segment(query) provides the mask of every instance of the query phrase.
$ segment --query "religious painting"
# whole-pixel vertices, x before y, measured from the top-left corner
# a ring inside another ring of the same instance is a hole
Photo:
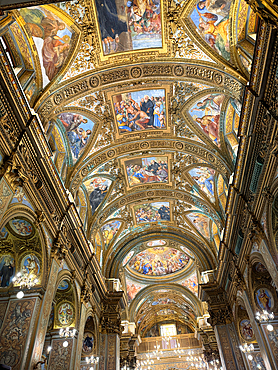
[[[147,246],[151,247],[160,246],[166,245],[166,241],[162,240],[154,240],[149,242],[148,241]]]
[[[274,305],[274,299],[272,293],[266,288],[260,288],[255,291],[255,298],[257,305],[261,310],[265,310],[270,312],[273,309]]]
[[[197,296],[198,296],[198,281],[196,273],[195,273],[183,281],[181,283],[182,286],[186,287],[190,290]]]
[[[64,302],[60,304],[57,310],[57,318],[59,323],[63,326],[68,326],[73,323],[74,317],[74,311],[73,307],[70,303],[66,302]]]
[[[9,285],[12,281],[13,276],[14,278],[15,272],[15,263],[14,258],[10,255],[4,255],[0,257],[0,275],[1,287],[3,288],[9,286]]]
[[[37,256],[33,254],[28,254],[22,259],[21,264],[21,273],[25,275],[28,275],[32,280],[37,279],[40,273],[40,262]]]
[[[69,284],[67,280],[62,280],[59,284],[57,289],[63,291],[67,290],[69,288]]]
[[[114,221],[110,222],[101,227],[102,236],[104,241],[104,245],[106,249],[110,244],[113,239],[117,233],[121,225],[121,222],[119,221]]]
[[[229,15],[231,4],[231,0],[197,0],[196,4],[190,16],[191,20],[196,27],[199,34],[213,50],[229,61],[230,59],[229,30]]]
[[[118,130],[120,134],[133,132],[135,131],[159,129],[166,129],[167,125],[166,112],[166,108],[165,89],[154,89],[152,90],[142,90],[119,94],[113,96],[113,102],[115,114]]]
[[[8,234],[8,232],[6,228],[4,226],[0,232],[0,239],[6,239],[6,238]]]
[[[141,274],[152,276],[158,276],[170,274],[178,271],[182,269],[187,265],[189,261],[189,257],[180,251],[172,248],[164,247],[155,247],[153,248],[149,248],[139,253],[131,259],[129,263],[129,267],[135,271]]]
[[[144,288],[144,285],[138,283],[132,280],[126,279],[126,285],[128,301],[130,303],[135,297],[138,292],[143,288]]]
[[[14,219],[10,221],[9,220],[9,225],[11,228],[15,233],[16,234],[20,236],[29,236],[31,235],[33,230],[32,226],[28,221],[20,219]]]
[[[166,221],[170,221],[170,203],[168,202],[156,202],[152,203],[147,203],[134,206],[135,217],[137,223],[152,222]]]
[[[103,50],[104,55],[114,54],[115,53],[136,50],[154,48],[162,48],[161,4],[159,0],[153,0],[151,3],[146,0],[128,0],[128,2],[112,0],[96,0],[96,7],[98,18],[99,27]]]
[[[204,237],[209,239],[210,238],[209,227],[209,223],[210,219],[206,216],[200,213],[197,213],[193,212],[195,213],[190,213],[186,215],[187,217],[197,229]]]
[[[93,333],[89,332],[90,331],[86,331],[84,332],[82,348],[82,352],[87,355],[91,354],[94,348],[94,338]]]
[[[95,177],[91,179],[84,182],[84,184],[86,188],[89,195],[89,200],[91,208],[92,214],[94,214],[97,209],[104,199],[107,193],[112,182],[112,181],[104,177]]]
[[[83,153],[92,133],[93,128],[95,124],[89,119],[80,114],[75,113],[71,112],[63,112],[58,117],[62,124],[66,132],[68,138],[72,156],[74,162],[76,162]]]
[[[224,100],[225,96],[221,94],[210,94],[202,98],[196,103],[194,105],[189,111],[189,113],[194,121],[198,124],[207,136],[213,141],[215,145],[220,146],[220,138],[219,134],[220,124],[220,115],[222,104]]]
[[[243,339],[247,341],[255,340],[255,336],[253,331],[252,326],[249,319],[244,319],[240,321],[239,325],[241,334]]]
[[[266,273],[267,271],[266,267],[261,263],[259,262],[255,264],[254,268],[257,273]]]
[[[50,11],[45,7],[38,6],[36,7],[18,9],[20,14],[26,23],[26,25],[32,36],[37,49],[42,68],[43,86],[44,87],[51,81],[52,81],[64,66],[68,56],[72,41],[73,32],[70,27],[51,11]]]
[[[144,336],[145,337],[155,337],[160,336],[159,327],[159,326],[160,325],[156,324],[150,328],[146,333]]]
[[[213,202],[215,201],[215,186],[214,182],[215,174],[215,170],[211,169],[207,167],[197,167],[190,170],[189,169],[189,173],[194,181],[198,184],[201,190],[206,194],[209,199]]]
[[[168,157],[164,156],[159,157],[153,157],[135,158],[130,160],[124,161],[124,165],[126,172],[127,177],[129,186],[131,187],[142,184],[157,183],[169,183],[168,161]]]
[[[124,259],[122,264],[124,265],[122,266],[125,266],[133,255],[134,253],[134,251],[130,251],[126,256]]]

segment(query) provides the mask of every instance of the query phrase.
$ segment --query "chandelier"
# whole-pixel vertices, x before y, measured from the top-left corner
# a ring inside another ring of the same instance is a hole
[[[87,364],[93,364],[95,365],[99,363],[99,357],[94,357],[93,355],[90,357],[86,357],[86,360]]]
[[[180,344],[177,340],[177,345],[175,347],[174,352],[179,355],[179,358],[181,358],[181,354],[185,353],[183,352],[185,351],[180,349]]]
[[[69,338],[69,337],[73,338],[75,336],[76,330],[74,327],[71,331],[69,327],[65,327],[67,328],[61,328],[59,331],[60,338],[61,337]]]
[[[211,361],[208,364],[208,369],[218,370],[222,370],[223,369],[221,365],[219,360],[217,359],[215,359]]]
[[[256,320],[261,323],[263,322],[267,322],[267,321],[275,319],[274,318],[274,314],[273,312],[269,313],[268,311],[264,310],[262,311],[264,312],[257,312],[255,316]],[[273,325],[269,324],[268,323],[267,327],[266,327],[268,331],[273,331]]]
[[[193,356],[194,352],[189,351],[188,354],[188,356],[184,359],[188,362],[190,362],[192,367],[203,369],[201,368],[207,368],[207,364],[206,363],[201,356]],[[179,357],[181,357],[180,355]]]
[[[245,353],[253,352],[254,351],[254,347],[253,344],[248,345],[247,343],[244,343],[243,347],[241,344],[239,347],[242,352]]]
[[[20,289],[21,289],[25,288],[30,289],[38,283],[38,279],[32,274],[23,274],[20,272],[18,272],[12,279],[12,283],[15,285],[19,285]],[[23,298],[24,294],[22,290],[17,293],[17,298],[19,299]]]
[[[153,355],[158,358],[156,359],[158,360],[160,359],[160,355],[162,355],[162,351],[159,352],[160,346],[161,345],[156,345],[154,346],[155,350],[153,351]]]

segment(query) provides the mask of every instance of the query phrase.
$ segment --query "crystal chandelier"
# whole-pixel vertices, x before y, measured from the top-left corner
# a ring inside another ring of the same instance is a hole
[[[241,344],[239,347],[242,352],[245,353],[253,352],[254,351],[254,347],[253,344],[248,345],[247,343],[244,343],[243,347]]]
[[[174,352],[179,355],[179,358],[181,358],[181,354],[185,353],[183,352],[185,351],[180,349],[180,344],[177,340],[177,345],[175,347]]]
[[[213,359],[215,360],[210,361],[208,364],[207,368],[210,369],[217,370],[221,370],[223,369],[221,365],[219,360],[217,359]]]
[[[161,345],[156,345],[154,346],[155,350],[154,349],[153,354],[157,359],[158,360],[160,359],[160,355],[162,355],[162,351],[159,352],[160,346]]]
[[[61,328],[59,331],[59,333],[60,337],[69,338],[69,337],[73,338],[75,336],[76,330],[74,327],[71,331],[69,327],[65,327],[67,328]]]
[[[93,364],[95,365],[99,363],[99,357],[94,357],[93,355],[90,357],[86,357],[86,360],[87,364]]]
[[[275,317],[273,312],[269,313],[268,311],[264,310],[262,311],[264,312],[257,312],[255,316],[256,320],[261,323],[264,322],[266,322],[270,320],[273,320],[274,318]],[[267,326],[267,330],[269,331],[273,331],[273,325],[269,324]]]
[[[25,288],[30,289],[38,283],[38,279],[32,274],[23,274],[20,272],[18,272],[12,279],[12,283],[15,285],[19,285],[20,289],[21,289]],[[17,298],[19,299],[23,298],[24,294],[22,290],[17,293]]]

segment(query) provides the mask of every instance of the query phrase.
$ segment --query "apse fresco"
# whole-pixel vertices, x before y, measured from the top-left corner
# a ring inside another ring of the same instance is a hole
[[[136,1],[130,0],[126,2],[113,0],[96,0],[96,7],[98,16],[99,26],[103,50],[104,55],[127,51],[162,47],[161,12],[160,0],[154,0],[150,2],[143,0]]]
[[[43,86],[44,88],[55,77],[64,66],[71,46],[72,41],[73,31],[58,17],[44,7],[33,7],[31,8],[23,8],[19,9],[20,14],[23,18],[32,36],[37,49],[42,68]]]
[[[187,217],[197,229],[204,237],[209,239],[210,238],[209,229],[209,223],[210,219],[202,214],[198,213],[190,213],[186,215]]]
[[[130,281],[127,277],[126,282],[126,284],[128,300],[129,303],[134,299],[136,295],[145,285],[140,284],[131,280]]]
[[[187,265],[189,261],[189,257],[180,251],[172,248],[164,247],[154,247],[143,251],[133,257],[129,263],[129,267],[137,272],[141,274],[147,275],[158,276],[170,274],[179,271]]]
[[[181,285],[188,288],[190,290],[197,296],[198,296],[198,282],[196,272],[189,277],[185,279],[185,280],[181,282]]]
[[[11,282],[15,274],[15,263],[14,258],[10,255],[5,255],[0,257],[0,282],[1,282],[0,286],[3,287],[8,287]]]
[[[125,93],[113,96],[113,102],[117,124],[118,130],[120,134],[129,132],[153,129],[166,129],[167,125],[166,118],[166,112],[165,89],[155,89],[153,90],[143,90]]]
[[[189,111],[189,113],[194,121],[198,124],[207,136],[218,146],[220,146],[219,130],[220,126],[220,115],[222,104],[224,100],[225,96],[221,94],[211,94],[206,96],[201,99],[196,103],[194,105]]]
[[[110,244],[114,237],[117,233],[121,225],[121,222],[119,221],[113,221],[111,222],[110,222],[101,227],[101,230],[104,242],[104,246],[107,248]]]
[[[92,214],[94,214],[97,209],[104,199],[107,193],[112,182],[112,181],[103,177],[96,177],[91,179],[84,182],[84,184],[87,190],[89,196],[89,200],[91,208]]]
[[[196,27],[198,32],[201,36],[211,48],[227,60],[230,60],[229,32],[229,13],[232,1],[226,0],[197,0],[195,7],[190,16],[192,21]]]
[[[83,152],[90,138],[94,125],[94,123],[89,119],[79,114],[70,112],[60,113],[59,118],[66,132],[68,138],[73,160],[73,162],[76,162]]]
[[[176,304],[176,303],[173,299],[167,298],[158,298],[157,300],[153,301],[151,305],[153,306],[157,305],[172,304]]]
[[[168,157],[161,156],[163,157],[156,157],[136,158],[126,161],[125,162],[125,167],[129,185],[132,186],[149,183],[168,183],[169,178],[168,175]]]
[[[194,181],[198,184],[201,190],[207,195],[209,199],[213,202],[215,201],[215,193],[214,195],[215,190],[214,181],[215,175],[215,171],[212,169],[205,167],[197,167],[190,170],[189,173]]]
[[[170,203],[168,202],[156,202],[152,203],[148,203],[134,206],[134,210],[137,224],[138,223],[150,222],[165,221],[170,221]]]
[[[134,253],[134,251],[130,251],[126,256],[124,259],[122,264],[123,264],[124,267],[133,255]]]
[[[166,245],[166,241],[164,240],[154,240],[149,242],[148,241],[147,246],[151,247],[160,246]]]

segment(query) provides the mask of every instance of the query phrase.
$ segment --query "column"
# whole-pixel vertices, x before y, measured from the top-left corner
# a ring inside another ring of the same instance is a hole
[[[41,307],[38,320],[37,326],[34,334],[35,336],[35,340],[32,353],[31,358],[30,364],[28,368],[30,370],[41,360],[47,328],[53,300],[55,295],[56,290],[55,289],[58,275],[59,267],[59,263],[54,257],[52,260],[49,276],[48,282],[45,294],[41,303]]]
[[[102,304],[101,324],[100,325],[101,329],[100,340],[100,359],[99,370],[120,370],[120,338],[122,331],[120,312],[120,301],[123,296],[123,292],[109,292],[105,298]]]
[[[246,311],[247,311],[251,324],[255,334],[256,339],[260,348],[260,351],[265,364],[266,369],[269,370],[278,370],[277,363],[274,362],[272,358],[271,354],[267,346],[264,335],[263,335],[261,327],[258,324],[255,318],[253,310],[247,293],[245,289],[242,294],[243,299],[245,304]]]
[[[33,369],[41,359],[49,316],[50,315],[52,302],[54,297],[59,265],[55,259],[52,260],[48,282],[45,293],[42,297],[41,289],[35,287],[27,293],[25,289],[25,296],[21,299],[17,299],[14,295],[10,298],[6,305],[3,317],[3,322],[0,333],[0,362],[10,367],[14,370]],[[14,293],[19,289],[15,288]]]
[[[239,348],[239,342],[237,334],[233,320],[233,316],[230,307],[228,303],[222,300],[220,302],[215,299],[213,307],[210,307],[209,311],[210,317],[208,321],[214,329],[220,355],[222,365],[223,369],[228,370],[245,370],[246,368],[242,354]]]

